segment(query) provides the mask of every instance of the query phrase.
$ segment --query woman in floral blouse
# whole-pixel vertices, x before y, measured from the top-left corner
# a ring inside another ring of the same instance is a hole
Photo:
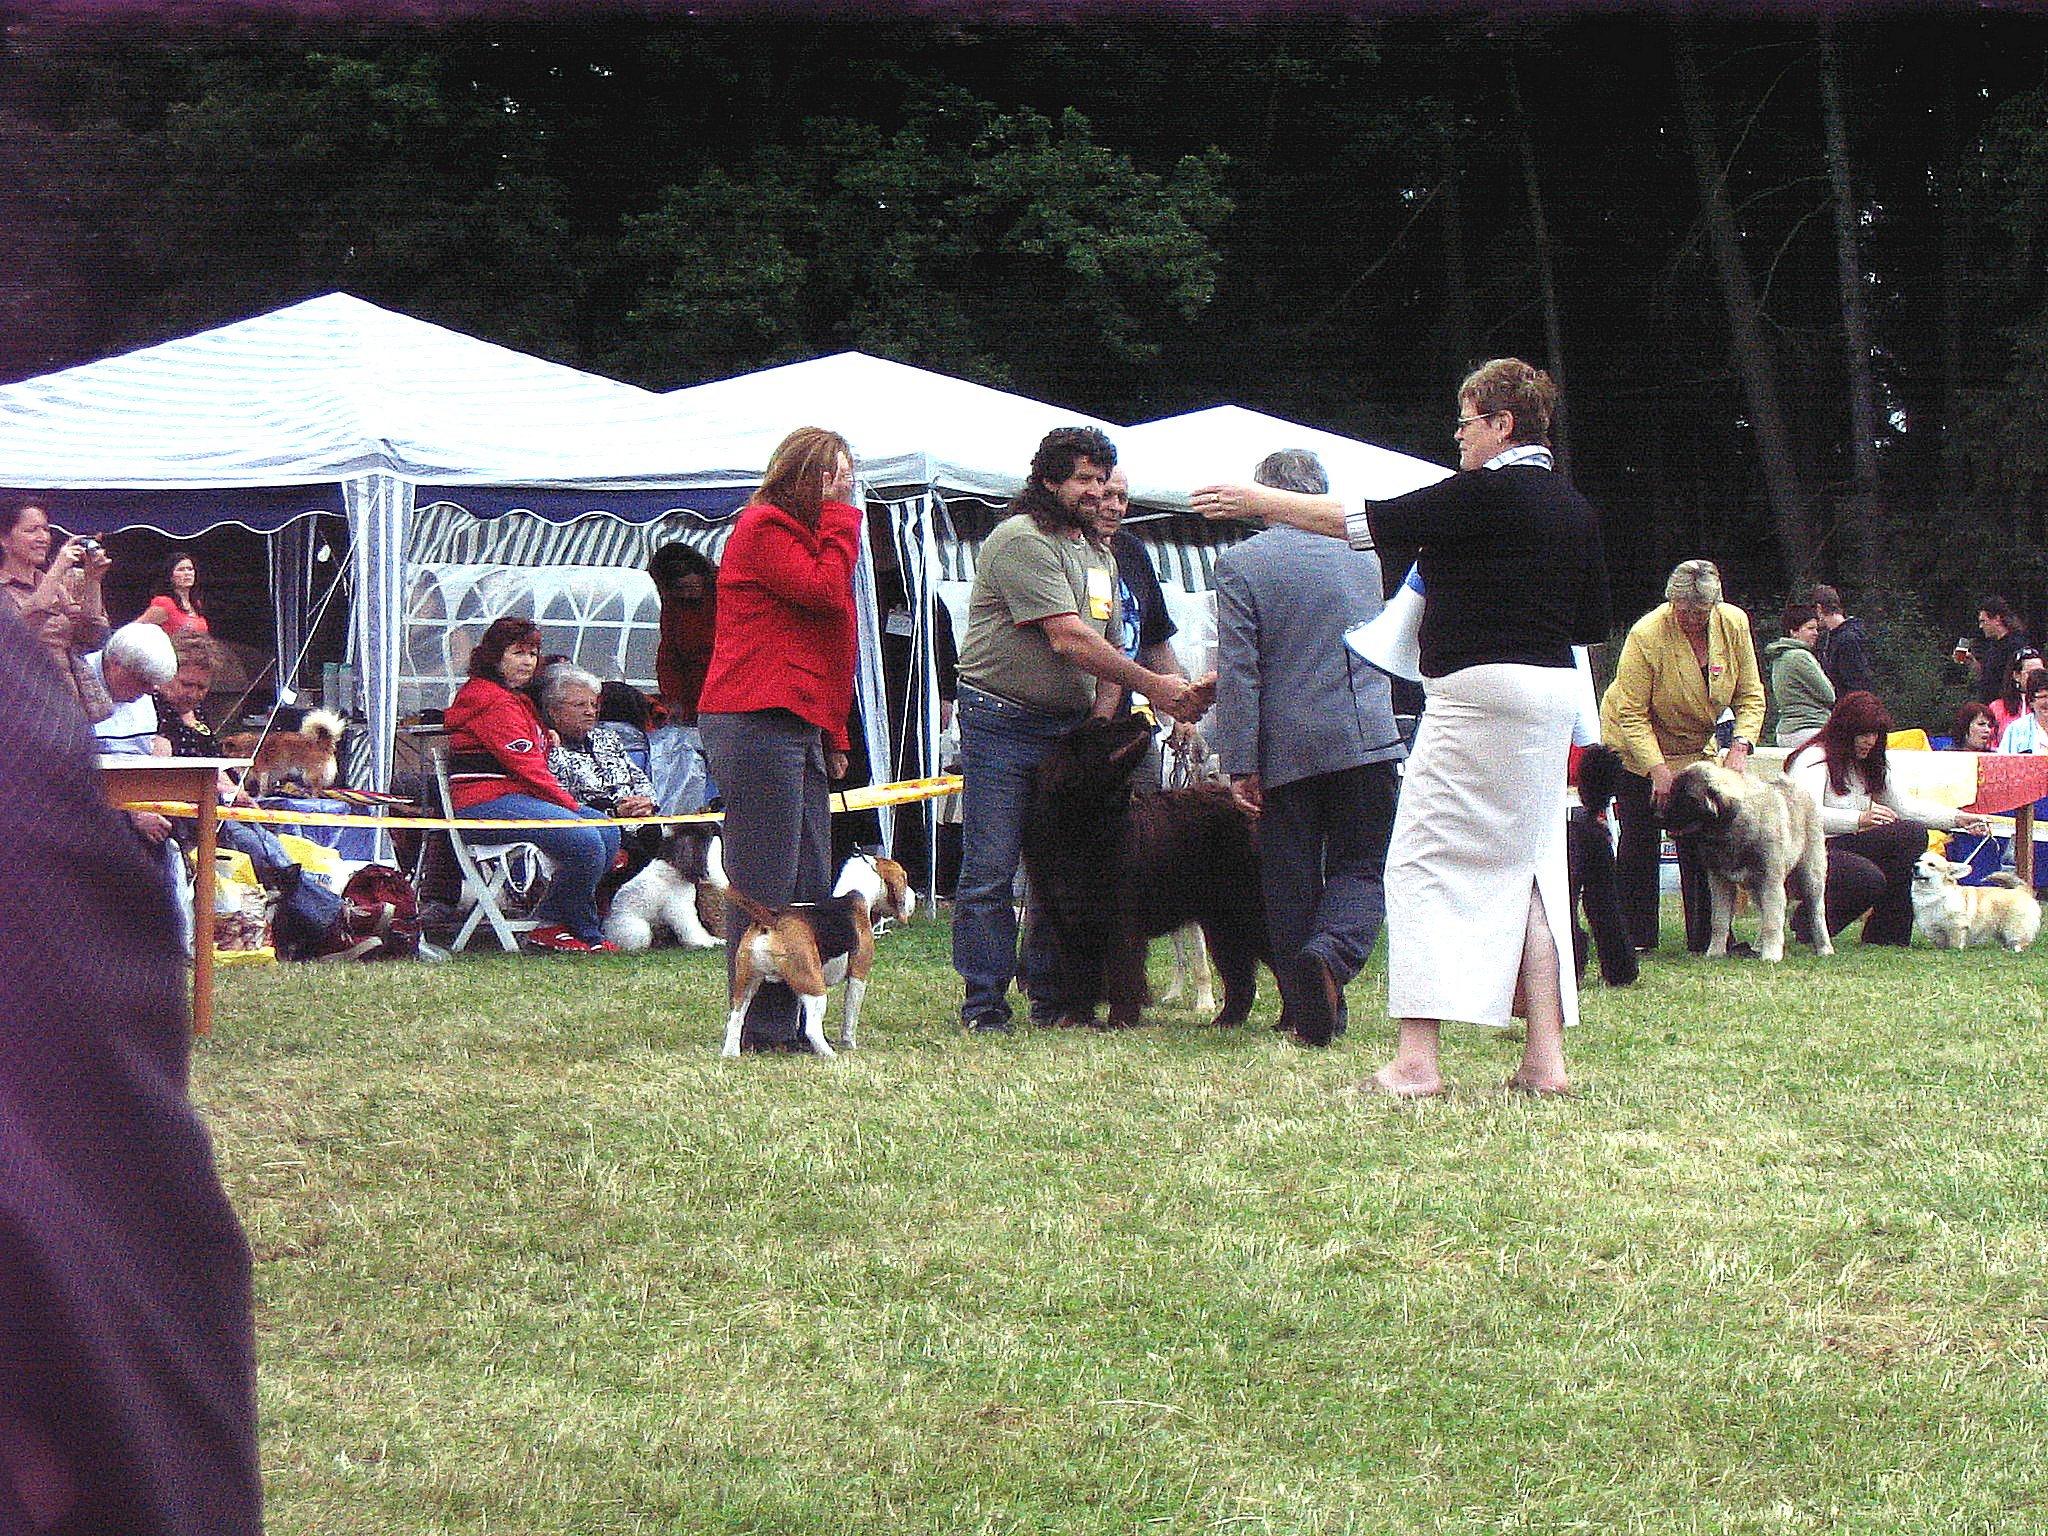
[[[594,675],[563,662],[548,669],[539,684],[542,719],[561,740],[550,748],[547,764],[565,790],[580,803],[614,817],[652,816],[655,812],[650,776],[631,761],[617,733],[597,723],[601,683]]]

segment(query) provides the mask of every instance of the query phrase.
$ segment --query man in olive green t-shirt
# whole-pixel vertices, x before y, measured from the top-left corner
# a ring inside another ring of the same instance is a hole
[[[1110,714],[1126,688],[1144,694],[1161,713],[1197,721],[1213,700],[1214,675],[1196,684],[1140,666],[1109,638],[1120,621],[1114,558],[1086,537],[1117,451],[1104,433],[1092,427],[1057,428],[1040,443],[1026,485],[978,553],[965,642],[960,651],[958,712],[963,756],[963,854],[952,927],[953,962],[964,983],[963,1024],[971,1030],[1008,1032],[1012,1026],[1007,992],[1019,969],[1013,891],[1033,771],[1046,750],[1093,709]],[[1021,971],[1035,1021],[1051,1024],[1057,1017],[1056,964],[1041,924],[1033,924]]]

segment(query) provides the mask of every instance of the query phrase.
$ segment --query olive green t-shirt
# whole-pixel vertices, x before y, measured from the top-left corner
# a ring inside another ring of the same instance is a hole
[[[1077,614],[1108,639],[1119,619],[1115,557],[1086,540],[1046,534],[1023,512],[1000,522],[983,543],[977,558],[965,641],[959,653],[958,676],[969,685],[1035,709],[1058,714],[1086,712],[1093,704],[1096,678],[1058,655],[1037,621],[1061,614]]]

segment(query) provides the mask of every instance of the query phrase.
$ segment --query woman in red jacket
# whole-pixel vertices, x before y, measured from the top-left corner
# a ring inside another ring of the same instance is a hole
[[[570,825],[522,830],[482,830],[464,835],[475,843],[531,842],[555,864],[549,890],[535,914],[544,924],[527,935],[527,942],[538,949],[567,953],[610,952],[617,947],[605,941],[594,903],[597,883],[618,856],[619,829],[574,824],[603,814],[583,807],[564,790],[547,764],[549,738],[530,697],[522,691],[539,666],[541,635],[537,626],[524,618],[504,617],[492,622],[470,655],[469,676],[446,711],[451,797],[457,810],[484,819],[549,819]]]
[[[853,490],[852,455],[841,435],[807,426],[785,437],[771,458],[761,486],[740,515],[719,562],[715,646],[698,702],[698,723],[708,767],[724,798],[723,858],[730,883],[769,907],[828,898],[831,886],[829,784],[845,774],[856,649],[852,573],[859,547],[862,512],[848,502]],[[750,1011],[742,1048],[801,1049],[796,996],[780,984],[763,987]],[[735,903],[726,910],[729,970],[747,920]]]

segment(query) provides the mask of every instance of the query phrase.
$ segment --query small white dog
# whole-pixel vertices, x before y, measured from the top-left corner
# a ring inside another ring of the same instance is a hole
[[[618,887],[604,925],[605,937],[626,953],[650,950],[657,934],[666,930],[682,948],[698,949],[717,948],[725,942],[714,921],[708,928],[699,907],[700,886],[722,897],[728,883],[722,862],[722,840],[705,825],[688,823],[669,832],[656,855],[637,875]]]
[[[1915,861],[1911,898],[1917,922],[1936,948],[1960,949],[1995,938],[2006,950],[2017,953],[2028,948],[2038,935],[2042,908],[2033,894],[2013,875],[2001,873],[1982,886],[1960,886],[1958,877],[1971,871],[1968,864],[1950,862],[1931,850]]]

